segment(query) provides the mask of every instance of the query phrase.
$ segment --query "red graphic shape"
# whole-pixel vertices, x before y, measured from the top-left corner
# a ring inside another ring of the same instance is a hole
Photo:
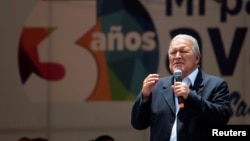
[[[62,79],[63,78],[65,74],[65,70],[63,66],[61,64],[52,62],[41,62],[39,58],[38,47],[38,45],[52,33],[55,29],[56,28],[45,28],[33,27],[35,28],[24,27],[22,32],[20,41],[19,46],[19,67],[21,75],[21,79],[23,84],[27,81],[32,72],[36,74],[42,78],[48,80],[53,80],[53,81]]]

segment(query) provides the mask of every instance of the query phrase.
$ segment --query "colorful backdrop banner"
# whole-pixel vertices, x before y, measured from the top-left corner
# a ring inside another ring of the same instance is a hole
[[[19,130],[25,135],[33,135],[29,130],[39,129],[38,135],[53,138],[61,137],[61,133],[50,135],[61,128],[71,131],[79,129],[85,130],[91,128],[98,130],[102,127],[109,127],[111,133],[118,129],[110,127],[122,127],[126,130],[132,131],[130,124],[130,112],[134,100],[141,88],[143,79],[150,73],[159,73],[161,77],[170,75],[168,68],[167,51],[170,40],[175,35],[181,33],[191,34],[198,39],[202,55],[200,66],[205,72],[222,77],[228,82],[231,96],[231,108],[233,115],[229,124],[250,124],[249,116],[250,112],[250,47],[250,36],[249,32],[250,24],[250,1],[246,0],[229,1],[209,0],[97,0],[90,1],[58,0],[38,0],[34,1],[28,0],[21,3],[20,7],[16,7],[17,12],[13,13],[8,7],[13,6],[11,2],[1,2],[0,6],[3,10],[1,14],[2,23],[0,28],[2,32],[1,39],[1,63],[2,67],[0,71],[1,79],[1,109],[0,128],[7,133]],[[90,131],[86,134],[86,138],[94,134]],[[5,134],[0,139],[6,139]],[[21,136],[15,133],[16,138]]]

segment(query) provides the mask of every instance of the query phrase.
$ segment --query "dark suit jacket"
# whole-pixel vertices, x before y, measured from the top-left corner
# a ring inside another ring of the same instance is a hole
[[[200,70],[199,70],[198,74],[194,83],[194,85],[188,97],[184,102],[185,108],[180,110],[177,116],[177,141],[204,141],[208,139],[208,136],[211,136],[211,132],[210,127],[221,125],[226,125],[230,118],[231,114],[230,104],[229,99],[229,91],[227,83],[222,79],[218,77],[206,74]],[[168,141],[170,137],[172,128],[175,118],[175,113],[176,109],[175,106],[174,95],[171,86],[174,82],[173,76],[168,76],[163,78],[159,79],[149,99],[145,100],[142,99],[142,95],[143,94],[139,93],[133,107],[132,111],[131,124],[135,129],[142,130],[150,127],[150,141]]]

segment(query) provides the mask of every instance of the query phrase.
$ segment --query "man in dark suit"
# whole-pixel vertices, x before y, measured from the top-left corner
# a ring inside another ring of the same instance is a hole
[[[223,126],[227,124],[231,116],[229,97],[229,91],[227,82],[220,78],[219,77],[207,74],[199,68],[199,63],[201,56],[197,40],[192,36],[184,34],[179,34],[171,40],[168,52],[169,62],[169,68],[173,74],[177,70],[181,71],[182,82],[175,82],[176,80],[173,75],[160,78],[158,74],[150,74],[144,79],[141,91],[138,95],[132,109],[131,122],[132,125],[135,129],[142,130],[150,127],[150,141],[206,141],[211,134],[210,127]],[[181,97],[184,102],[184,108],[178,107],[178,98]]]

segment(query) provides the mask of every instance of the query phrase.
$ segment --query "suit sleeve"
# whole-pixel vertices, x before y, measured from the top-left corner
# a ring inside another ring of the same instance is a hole
[[[189,110],[198,117],[198,119],[205,123],[209,124],[220,125],[226,125],[229,120],[231,116],[230,102],[230,98],[228,86],[226,82],[224,80],[220,79],[214,79],[217,81],[212,81],[210,80],[206,82],[205,81],[205,86],[202,92],[198,93],[194,91],[191,92],[185,102]]]
[[[147,129],[145,128],[149,127],[150,119],[150,106],[151,96],[149,99],[145,100],[142,99],[142,93],[139,93],[132,108],[131,119],[131,123],[134,128],[140,130]]]

